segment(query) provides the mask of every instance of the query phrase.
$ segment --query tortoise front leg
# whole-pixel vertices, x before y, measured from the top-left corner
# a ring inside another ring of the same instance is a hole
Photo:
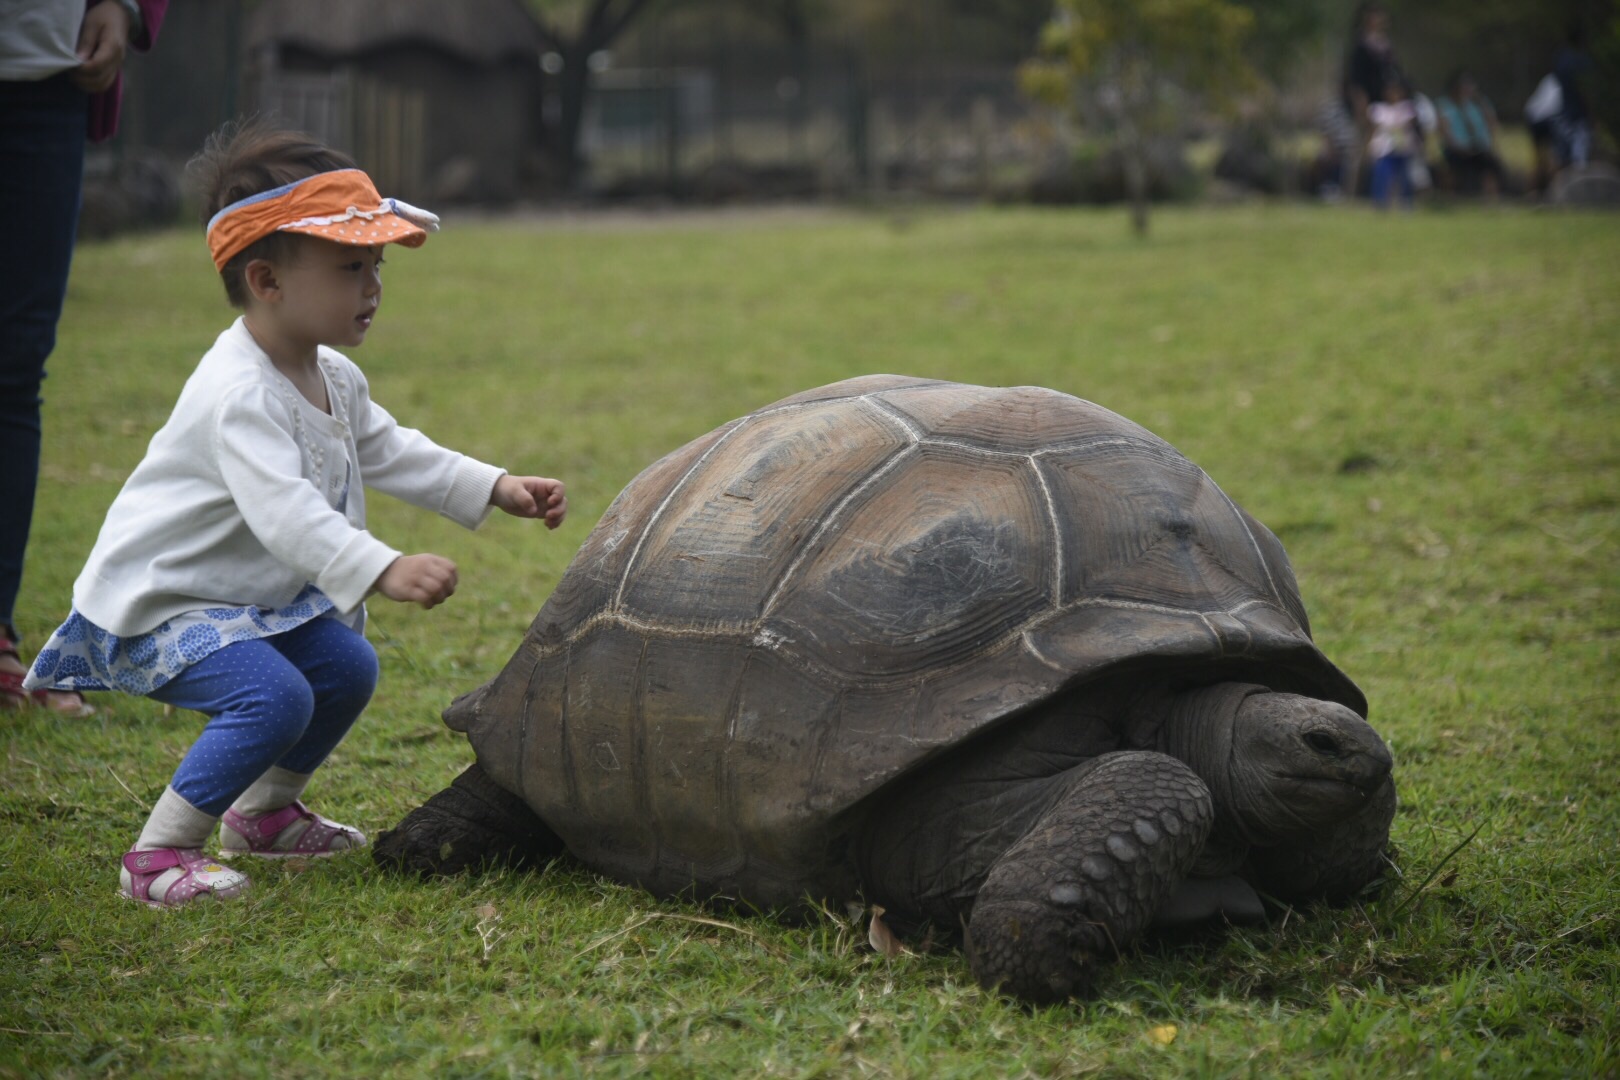
[[[1027,833],[993,865],[975,901],[968,928],[971,963],[979,983],[1027,1001],[1043,1004],[1090,992],[1096,963],[1111,959],[1143,930],[1192,865],[1214,821],[1210,795],[1204,783],[1182,762],[1161,753],[1135,751],[1108,754],[1074,770],[1076,778]]]
[[[447,875],[483,865],[530,866],[548,861],[565,851],[564,843],[521,799],[495,784],[475,762],[448,787],[408,814],[395,829],[382,832],[373,848],[374,859],[380,866],[427,875]]]

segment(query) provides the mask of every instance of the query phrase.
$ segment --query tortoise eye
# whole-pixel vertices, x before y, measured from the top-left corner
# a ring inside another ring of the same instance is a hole
[[[1319,753],[1327,755],[1335,755],[1339,753],[1339,744],[1330,734],[1318,731],[1308,732],[1303,737],[1305,743],[1312,749]]]

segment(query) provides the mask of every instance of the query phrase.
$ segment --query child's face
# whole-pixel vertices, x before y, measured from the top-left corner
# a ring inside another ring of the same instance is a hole
[[[268,313],[284,334],[305,345],[356,346],[362,343],[378,308],[382,291],[380,272],[383,262],[382,247],[361,247],[344,245],[314,237],[300,237],[294,257],[274,265],[279,291]]]

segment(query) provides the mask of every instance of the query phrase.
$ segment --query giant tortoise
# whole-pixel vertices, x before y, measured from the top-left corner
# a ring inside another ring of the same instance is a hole
[[[448,707],[446,723],[469,736],[478,762],[378,842],[381,862],[443,873],[492,859],[545,859],[566,849],[594,870],[655,892],[779,910],[861,896],[903,918],[961,928],[977,979],[1027,1001],[1050,1001],[1090,990],[1096,966],[1151,924],[1259,916],[1259,892],[1285,901],[1348,897],[1379,877],[1395,803],[1390,754],[1367,722],[1363,693],[1315,647],[1291,567],[1279,541],[1167,442],[1102,407],[1049,389],[982,387],[896,376],[866,376],[798,394],[724,425],[647,467],[610,505],[501,673]]]

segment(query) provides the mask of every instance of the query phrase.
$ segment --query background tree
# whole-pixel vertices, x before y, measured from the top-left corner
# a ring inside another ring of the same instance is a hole
[[[833,34],[857,42],[869,57],[882,61],[901,59],[913,62],[970,59],[992,62],[1015,62],[1027,56],[1052,12],[1052,0],[939,0],[920,5],[910,0],[818,0],[817,9],[822,24]]]
[[[1341,28],[1340,23],[1348,23],[1350,5],[1336,0],[1234,0],[1237,5],[1247,9],[1253,17],[1252,27],[1246,36],[1245,52],[1255,70],[1270,84],[1279,87],[1286,83],[1312,55],[1314,49],[1321,45],[1328,31]]]
[[[608,49],[655,0],[528,0],[547,47],[561,60],[560,70],[554,71],[559,101],[558,121],[545,132],[544,142],[564,186],[572,187],[580,176],[582,162],[579,145],[584,110],[590,88],[591,56]],[[663,0],[669,4],[680,0]]]
[[[573,187],[580,179],[585,162],[579,146],[585,110],[591,90],[592,58],[620,40],[637,20],[655,7],[667,15],[680,11],[712,19],[716,13],[731,9],[763,21],[783,34],[795,52],[798,70],[793,73],[803,83],[812,26],[826,19],[828,0],[526,0],[538,23],[542,37],[560,62],[560,70],[547,70],[555,76],[558,107],[556,123],[547,125],[543,141],[564,187]],[[1035,0],[999,0],[1004,3],[1031,3]]]
[[[1172,120],[1169,95],[1173,88],[1203,94],[1216,101],[1253,81],[1253,70],[1244,51],[1255,18],[1247,8],[1222,0],[1058,0],[1053,17],[1042,32],[1039,55],[1021,67],[1022,86],[1034,97],[1073,109],[1081,118],[1098,117],[1120,153],[1133,227],[1140,236],[1148,231],[1147,144],[1149,136],[1167,128]]]

